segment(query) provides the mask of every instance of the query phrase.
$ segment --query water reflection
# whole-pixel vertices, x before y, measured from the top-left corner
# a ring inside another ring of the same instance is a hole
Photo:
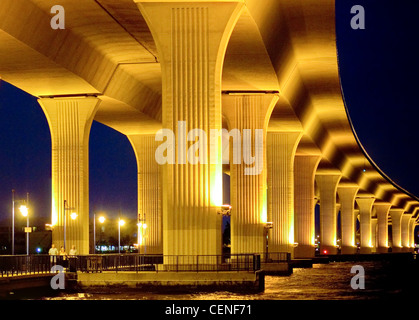
[[[71,294],[61,294],[55,297],[46,297],[42,299],[55,300],[358,300],[388,298],[400,298],[410,295],[416,284],[413,270],[405,265],[379,261],[372,262],[343,262],[324,264],[314,264],[313,268],[301,269],[294,269],[292,276],[265,276],[265,292],[248,294],[222,291],[208,293],[208,292],[177,293],[124,291],[116,292],[98,292],[94,293],[82,292]],[[350,273],[353,265],[360,265],[364,267],[365,273],[365,289],[351,289],[351,278],[356,274]]]

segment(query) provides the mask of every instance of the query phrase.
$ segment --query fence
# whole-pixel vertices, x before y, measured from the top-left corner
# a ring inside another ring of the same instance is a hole
[[[290,262],[291,258],[291,254],[288,252],[269,252],[267,253],[260,253],[261,258],[262,262],[267,263],[289,262]]]
[[[254,272],[260,270],[261,264],[261,260],[260,255],[256,254],[203,255],[182,255],[176,256],[125,254],[102,254],[98,255],[60,256],[37,255],[13,256],[0,256],[0,277],[42,273],[50,273],[53,265],[62,265],[67,271],[74,272],[96,272],[111,271],[115,272],[126,271],[181,272],[204,272],[233,271]]]
[[[22,275],[31,274],[50,273],[53,265],[65,265],[64,256],[34,255],[10,255],[6,256],[0,256],[0,275],[1,277]]]

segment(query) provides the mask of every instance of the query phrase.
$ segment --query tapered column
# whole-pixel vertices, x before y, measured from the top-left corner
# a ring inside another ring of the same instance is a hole
[[[402,216],[404,212],[404,209],[390,209],[390,213],[392,224],[392,252],[400,252],[402,251],[401,230],[401,222]]]
[[[355,236],[355,217],[354,212],[355,202],[355,198],[359,189],[359,186],[342,185],[337,188],[339,198],[341,205],[341,225],[342,241],[342,245],[341,254],[352,254],[356,253]]]
[[[165,255],[220,254],[222,246],[221,223],[223,218],[217,213],[222,203],[222,176],[221,135],[207,143],[210,138],[211,130],[222,130],[221,101],[221,75],[224,56],[229,38],[243,7],[243,3],[236,1],[198,1],[187,2],[135,0],[150,29],[156,44],[162,71],[162,118],[163,128],[172,132],[177,147],[172,149],[174,157],[168,156],[169,160],[162,166],[162,178],[163,192],[162,196],[163,216],[163,251]]]
[[[410,222],[412,215],[413,214],[406,214],[406,213],[402,215],[401,226],[401,237],[403,250],[402,251],[406,252],[410,251],[410,241],[409,236],[410,230],[409,225],[410,227]]]
[[[58,248],[64,245],[64,226],[65,228],[67,252],[74,244],[80,254],[89,254],[89,161],[88,157],[90,128],[100,100],[96,98],[44,98],[38,100],[47,118],[51,134],[52,152],[52,222],[53,228],[52,241]],[[69,217],[73,211],[78,214],[77,218],[73,220]]]
[[[372,252],[371,248],[372,248],[372,238],[371,224],[372,208],[375,198],[369,197],[363,198],[361,197],[356,199],[360,212],[360,253],[363,253],[367,254]]]
[[[315,253],[315,192],[314,187],[315,173],[322,156],[310,155],[296,155],[294,162],[294,201],[295,215],[294,219],[295,227],[295,237],[294,241],[298,244],[294,251],[295,258],[309,258],[314,257]]]
[[[230,144],[229,156],[230,160],[231,219],[231,253],[263,253],[266,249],[264,228],[267,221],[266,176],[266,132],[269,116],[279,96],[273,94],[253,95],[223,95],[223,112],[229,124]],[[240,150],[244,150],[242,156]],[[251,162],[249,156],[253,157]]]
[[[378,221],[376,217],[372,218],[371,219],[371,250],[373,253],[377,252],[377,225]]]
[[[293,257],[294,247],[294,159],[297,146],[302,136],[302,132],[268,132],[267,151],[268,181],[268,220],[272,222],[272,227],[269,240],[269,252],[289,252]]]
[[[316,182],[319,189],[320,197],[320,253],[325,255],[337,253],[337,247],[336,237],[337,227],[336,204],[336,193],[338,184],[341,178],[341,174],[316,174]]]
[[[409,231],[410,246],[412,250],[415,248],[415,228],[417,224],[416,223],[416,218],[413,218],[413,216],[410,220]]]
[[[138,237],[139,253],[156,254],[163,254],[162,219],[161,192],[160,167],[155,158],[155,152],[158,146],[154,133],[149,135],[132,135],[128,136],[135,152],[137,161],[138,181]]]
[[[382,203],[374,202],[374,206],[376,210],[377,218],[377,253],[388,253],[388,217],[389,211],[392,205],[388,203]]]

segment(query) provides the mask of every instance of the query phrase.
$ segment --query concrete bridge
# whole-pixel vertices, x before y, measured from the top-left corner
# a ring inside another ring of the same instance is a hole
[[[131,142],[137,158],[138,172],[138,219],[148,225],[147,253],[170,255],[216,255],[221,253],[222,172],[231,176],[231,253],[261,253],[268,249],[272,252],[289,252],[294,259],[314,257],[315,206],[320,205],[320,254],[337,253],[337,214],[341,215],[342,253],[353,254],[356,250],[356,220],[360,219],[360,253],[387,252],[389,244],[388,225],[392,225],[392,251],[412,251],[419,208],[419,199],[397,185],[376,166],[358,140],[347,113],[341,90],[336,50],[335,9],[333,0],[264,0],[262,6],[259,0],[158,1],[144,0],[61,0],[65,29],[53,29],[50,22],[58,12],[51,13],[51,0],[1,0],[0,5],[0,78],[38,98],[49,124],[52,140],[52,205],[53,243],[63,245],[65,219],[67,244],[76,246],[81,254],[89,254],[89,194],[88,145],[91,122],[96,120],[126,135]],[[179,146],[175,147],[175,164],[157,164],[155,157],[156,149],[168,140],[156,141],[156,133],[161,129],[168,129],[189,148],[198,138],[194,134],[189,142],[179,129],[183,120],[186,132],[198,128],[207,133],[224,128],[230,132],[235,129],[244,137],[245,129],[251,129],[251,138],[261,131],[263,144],[251,149],[252,155],[263,154],[263,164],[257,174],[245,174],[252,166],[242,162],[233,163],[234,152],[229,152],[230,165],[222,162],[233,145],[223,149],[221,136],[210,145],[199,145],[199,163],[185,163]],[[68,212],[71,207],[79,214],[76,220],[69,219]]]

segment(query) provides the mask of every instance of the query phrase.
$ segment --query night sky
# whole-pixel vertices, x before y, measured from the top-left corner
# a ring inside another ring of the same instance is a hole
[[[419,196],[419,137],[418,126],[419,114],[416,96],[419,90],[417,76],[419,72],[419,46],[417,46],[419,26],[417,15],[419,11],[419,1],[412,0],[382,1],[362,1],[336,0],[337,35],[340,73],[345,100],[358,137],[366,150],[375,162],[391,179],[410,192]],[[28,191],[34,215],[49,217],[51,208],[51,142],[47,121],[35,98],[2,81],[0,87],[0,221],[11,215],[11,189],[16,189],[16,198],[25,198]],[[103,211],[110,215],[116,215],[120,209],[122,216],[136,218],[137,204],[136,159],[130,144],[125,136],[94,121],[90,137],[90,213]],[[350,10],[353,5],[363,5],[365,9],[366,30],[353,30],[350,25],[351,16]]]

